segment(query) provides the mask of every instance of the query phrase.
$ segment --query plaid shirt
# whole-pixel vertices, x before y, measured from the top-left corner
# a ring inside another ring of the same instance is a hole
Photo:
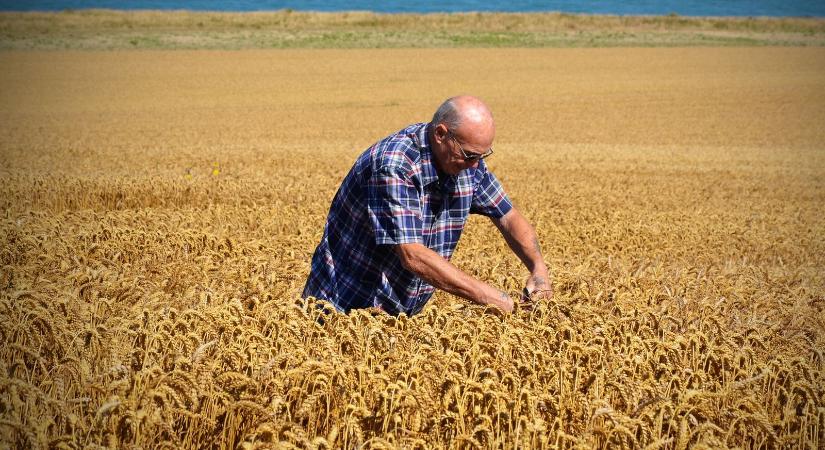
[[[503,216],[513,207],[499,182],[481,160],[477,167],[464,170],[455,176],[439,174],[435,166],[425,122],[408,127],[376,143],[361,154],[345,178],[332,202],[321,241],[313,255],[310,273],[303,292],[303,297],[311,296],[331,301],[339,311],[346,312],[353,308],[378,307],[393,315],[401,313],[413,315],[421,311],[434,292],[434,287],[403,267],[393,248],[396,244],[421,243],[449,261],[456,246],[469,214],[474,213],[496,218]]]

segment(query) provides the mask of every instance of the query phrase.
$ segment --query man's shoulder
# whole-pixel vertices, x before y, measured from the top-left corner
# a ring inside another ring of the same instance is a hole
[[[472,183],[475,186],[482,182],[485,176],[489,173],[491,173],[488,168],[485,161],[481,160],[478,165],[474,168],[468,169],[464,171],[465,175]]]
[[[426,123],[417,123],[404,128],[382,139],[370,148],[370,157],[374,171],[397,171],[412,176],[420,172],[421,146],[421,140],[426,127]]]

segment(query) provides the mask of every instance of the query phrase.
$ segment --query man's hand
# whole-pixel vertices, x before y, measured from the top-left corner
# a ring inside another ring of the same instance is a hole
[[[496,289],[497,293],[493,295],[496,297],[491,299],[485,303],[488,305],[491,305],[496,307],[507,313],[512,313],[514,308],[514,303],[508,294],[502,291],[497,291]]]
[[[530,275],[526,282],[522,297],[522,301],[533,301],[539,299],[544,299],[549,300],[553,298],[554,293],[551,281],[546,271],[542,273],[535,273]]]

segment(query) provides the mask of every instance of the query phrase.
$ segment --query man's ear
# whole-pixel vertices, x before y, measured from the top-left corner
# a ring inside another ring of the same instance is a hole
[[[447,127],[447,126],[442,123],[443,124],[438,124],[435,128],[433,133],[435,137],[439,143],[444,140],[445,140],[449,131]]]

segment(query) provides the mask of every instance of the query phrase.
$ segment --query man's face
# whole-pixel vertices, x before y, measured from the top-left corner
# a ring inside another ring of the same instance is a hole
[[[480,159],[492,153],[491,146],[494,135],[494,130],[492,126],[486,127],[474,127],[470,125],[454,130],[450,130],[441,123],[435,130],[436,143],[440,151],[435,152],[437,164],[440,170],[450,175],[456,175],[465,169],[477,167]]]

